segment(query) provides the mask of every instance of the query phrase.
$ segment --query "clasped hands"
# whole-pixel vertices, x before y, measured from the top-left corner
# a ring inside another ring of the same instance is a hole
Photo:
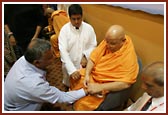
[[[84,81],[84,89],[86,94],[94,95],[95,94],[99,94],[103,91],[102,90],[101,84],[97,83],[89,83],[89,76],[85,76]],[[72,79],[77,80],[81,78],[81,76],[79,72],[80,71],[76,71],[71,74]]]
[[[102,90],[101,84],[97,83],[89,83],[89,78],[85,77],[84,82],[84,87],[87,92],[88,92],[88,94],[92,95],[99,94],[103,91]]]

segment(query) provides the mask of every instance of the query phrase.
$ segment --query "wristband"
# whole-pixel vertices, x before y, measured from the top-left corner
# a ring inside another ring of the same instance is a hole
[[[10,38],[13,34],[13,32],[8,32],[7,37]]]

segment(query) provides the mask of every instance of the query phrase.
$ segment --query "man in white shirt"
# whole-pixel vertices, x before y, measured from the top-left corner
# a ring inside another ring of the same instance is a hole
[[[50,43],[47,41],[40,39],[36,39],[32,40],[27,49],[25,53],[13,66],[9,72],[6,78],[4,85],[4,110],[9,111],[33,111],[40,110],[41,107],[44,102],[48,102],[53,104],[57,102],[61,103],[63,102],[67,102],[72,103],[87,94],[87,91],[83,89],[77,90],[76,91],[64,92],[61,91],[55,87],[49,85],[45,78],[46,73],[45,71],[47,66],[52,63],[53,59],[53,54]]]
[[[63,64],[62,66],[63,72],[63,84],[64,84],[69,87],[69,77],[70,77],[75,80],[79,79],[80,78],[80,74],[78,70],[82,67],[86,67],[87,61],[91,52],[97,45],[96,36],[94,30],[92,26],[82,21],[83,12],[81,6],[77,4],[73,4],[69,6],[68,14],[69,13],[70,22],[64,25],[61,30],[59,36],[59,48],[61,56],[61,60]]]
[[[141,74],[143,83],[142,82],[142,87],[145,91],[145,93],[133,104],[126,109],[128,111],[163,111],[165,110],[164,93],[164,63],[162,62],[154,62],[144,68]],[[149,106],[148,107],[146,106],[149,99],[151,102]],[[147,109],[144,109],[145,108]]]

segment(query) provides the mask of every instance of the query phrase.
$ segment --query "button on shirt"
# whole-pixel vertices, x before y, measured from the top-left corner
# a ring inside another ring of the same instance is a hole
[[[22,56],[13,66],[9,72],[5,81],[4,86],[4,109],[10,111],[31,111],[40,110],[40,108],[43,102],[55,103],[58,102],[62,103],[63,102],[67,102],[72,103],[78,99],[86,95],[85,94],[85,93],[83,89],[82,89],[75,91],[67,92],[63,92],[56,88],[57,87],[49,86],[49,83],[45,80],[45,76],[46,72],[42,70],[37,68],[33,65],[26,61],[24,56]]]

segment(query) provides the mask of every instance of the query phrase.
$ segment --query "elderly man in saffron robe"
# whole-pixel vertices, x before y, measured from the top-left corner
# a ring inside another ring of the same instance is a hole
[[[89,111],[96,110],[99,106],[104,100],[106,96],[109,92],[115,92],[122,93],[123,90],[131,87],[132,84],[136,82],[136,79],[139,69],[136,53],[132,42],[130,37],[126,35],[123,27],[119,25],[112,25],[108,30],[105,36],[105,38],[99,45],[91,54],[90,56],[90,60],[88,61],[86,69],[81,69],[80,72],[81,76],[80,80],[75,80],[71,79],[71,84],[70,86],[71,90],[79,89],[79,88],[83,87],[87,88],[90,94],[80,99],[74,103],[74,110],[85,111]],[[116,99],[114,100],[122,101],[118,98],[120,97],[115,97]]]

